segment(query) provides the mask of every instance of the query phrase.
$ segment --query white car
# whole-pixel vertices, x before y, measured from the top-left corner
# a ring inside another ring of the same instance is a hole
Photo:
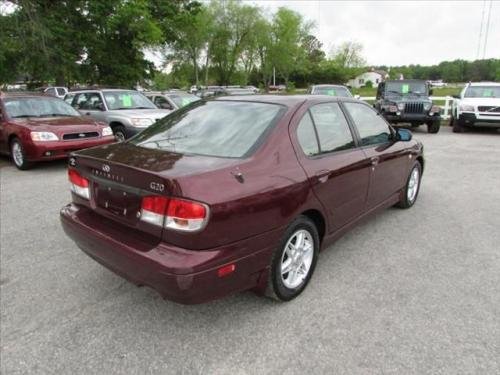
[[[53,96],[58,98],[63,99],[68,92],[68,88],[60,86],[56,87],[49,87],[41,89],[45,95],[48,95]]]
[[[475,82],[467,84],[458,96],[454,96],[455,99],[452,104],[451,123],[454,132],[462,132],[468,127],[485,127],[500,128],[500,83],[496,82]]]

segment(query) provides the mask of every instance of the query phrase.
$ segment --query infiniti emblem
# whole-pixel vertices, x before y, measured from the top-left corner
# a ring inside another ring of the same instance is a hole
[[[111,172],[110,171],[110,166],[106,164],[103,164],[102,166],[102,170],[107,173]]]

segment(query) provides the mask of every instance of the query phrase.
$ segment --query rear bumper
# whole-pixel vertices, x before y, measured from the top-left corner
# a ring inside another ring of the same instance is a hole
[[[272,254],[281,233],[278,230],[222,247],[202,251],[179,248],[147,237],[142,233],[136,233],[102,217],[96,215],[89,209],[70,203],[61,210],[60,217],[64,231],[84,252],[99,263],[135,284],[140,286],[145,285],[153,288],[165,298],[179,303],[190,304],[206,302],[236,292],[253,288],[260,285],[270,263]],[[235,264],[235,271],[223,277],[218,276],[217,271],[220,267],[229,264]]]
[[[384,117],[386,118],[388,122],[395,123],[401,122],[414,123],[425,123],[437,121],[441,119],[439,114],[435,114],[431,116],[428,114],[414,114],[400,113],[399,115],[394,113],[384,113]]]
[[[71,152],[87,148],[108,144],[115,142],[114,136],[108,136],[106,137],[101,137],[91,140],[64,141],[46,142],[33,142],[29,145],[25,145],[28,160],[33,161],[54,160],[68,157]]]
[[[462,126],[466,126],[489,127],[496,128],[500,128],[500,115],[477,115],[474,113],[461,113],[458,120]]]

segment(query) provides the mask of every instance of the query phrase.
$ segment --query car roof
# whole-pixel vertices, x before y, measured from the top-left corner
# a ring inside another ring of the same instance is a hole
[[[292,107],[307,101],[315,101],[315,102],[324,100],[327,101],[341,101],[360,102],[360,101],[350,97],[337,97],[325,95],[235,95],[233,96],[228,96],[218,97],[212,100],[217,101],[236,101],[255,102],[284,105],[288,107]]]
[[[488,81],[486,82],[471,82],[467,85],[466,86],[500,86],[500,82],[494,82]]]
[[[387,80],[384,82],[422,82],[426,83],[428,81],[421,79],[405,79],[401,80],[397,79],[392,79],[394,80]]]
[[[132,89],[128,89],[104,88],[96,88],[94,89],[89,88],[85,89],[77,90],[72,90],[67,93],[70,94],[80,93],[89,92],[113,92],[126,91],[139,92],[139,91]]]
[[[316,84],[311,86],[312,87],[341,87],[346,88],[346,86],[338,84]]]
[[[49,99],[60,100],[59,98],[42,93],[38,92],[0,92],[0,97],[1,99],[14,98],[32,98],[45,99]]]

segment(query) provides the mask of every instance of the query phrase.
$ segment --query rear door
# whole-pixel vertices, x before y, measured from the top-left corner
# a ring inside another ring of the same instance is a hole
[[[314,192],[327,212],[330,232],[334,232],[361,215],[365,207],[369,181],[370,166],[367,162],[364,152],[358,147],[348,123],[338,103],[334,102],[314,104],[303,114],[295,131],[292,131],[292,140],[295,136],[299,147],[298,154],[299,160],[309,178]]]
[[[367,209],[372,208],[388,199],[389,197],[403,188],[406,182],[410,159],[410,152],[406,147],[404,142],[397,142],[393,140],[392,131],[390,127],[383,117],[366,104],[358,102],[344,102],[343,104],[347,111],[359,134],[359,138],[364,152],[371,163],[371,170],[370,187],[367,202]]]

